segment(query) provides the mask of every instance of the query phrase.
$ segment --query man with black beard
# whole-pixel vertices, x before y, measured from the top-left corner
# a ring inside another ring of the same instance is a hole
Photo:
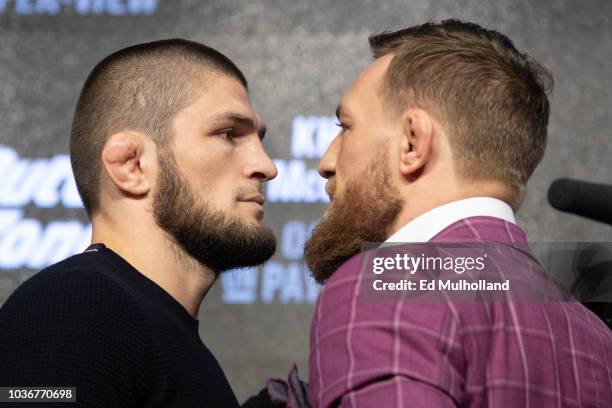
[[[224,55],[202,44],[181,40],[165,40],[125,48],[103,59],[91,72],[81,92],[74,116],[70,144],[71,161],[78,189],[92,224],[92,245],[83,252],[39,272],[18,288],[0,309],[0,386],[16,389],[74,387],[70,392],[55,393],[57,401],[72,399],[69,406],[98,407],[232,407],[239,405],[217,361],[199,338],[197,317],[202,300],[221,272],[229,269],[260,264],[272,256],[277,245],[272,230],[262,225],[263,206],[262,183],[276,177],[276,168],[261,144],[266,128],[248,100],[247,82],[240,70]]]

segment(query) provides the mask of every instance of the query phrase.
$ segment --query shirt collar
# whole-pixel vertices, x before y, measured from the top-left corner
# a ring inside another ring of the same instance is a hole
[[[446,227],[462,219],[477,216],[488,216],[502,219],[512,223],[516,224],[515,216],[510,206],[506,203],[498,199],[489,197],[475,197],[451,202],[435,208],[420,215],[415,218],[401,228],[384,242],[427,242]]]

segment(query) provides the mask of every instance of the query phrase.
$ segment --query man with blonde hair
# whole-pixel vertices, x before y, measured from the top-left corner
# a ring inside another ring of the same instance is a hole
[[[309,396],[313,407],[515,407],[608,406],[612,398],[612,337],[605,324],[579,303],[535,302],[423,302],[382,299],[368,301],[361,294],[360,249],[366,242],[493,242],[517,249],[509,262],[523,259],[528,240],[513,216],[524,198],[526,183],[544,154],[550,108],[547,93],[552,78],[543,67],[517,49],[506,36],[470,23],[448,20],[372,36],[369,41],[375,60],[361,72],[336,109],[341,130],[318,165],[320,174],[329,180],[327,187],[332,202],[305,248],[305,256],[315,278],[324,285],[317,302],[311,327]]]

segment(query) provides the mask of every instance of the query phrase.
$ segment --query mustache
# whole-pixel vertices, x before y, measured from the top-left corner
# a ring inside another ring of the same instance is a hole
[[[241,199],[247,199],[254,196],[263,196],[263,186],[261,183],[257,186],[253,187],[244,187],[240,188],[237,192],[237,196]]]

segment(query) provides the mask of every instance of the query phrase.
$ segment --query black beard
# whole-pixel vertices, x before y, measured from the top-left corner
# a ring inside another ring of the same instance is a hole
[[[366,177],[348,182],[343,197],[335,197],[329,208],[326,216],[314,230],[304,249],[305,260],[315,280],[323,285],[341,265],[353,256],[360,252],[363,244],[384,241],[388,238],[388,230],[397,217],[402,207],[402,201],[397,190],[390,183],[390,175],[387,166],[386,155],[382,154],[374,160],[369,168],[365,171]]]
[[[191,257],[217,274],[230,269],[259,265],[268,260],[276,251],[276,239],[272,230],[260,224],[248,224],[238,218],[210,208],[209,204],[198,200],[179,170],[171,152],[164,152],[162,147],[158,156],[161,169],[158,181],[158,188],[154,196],[153,213],[156,223]]]

